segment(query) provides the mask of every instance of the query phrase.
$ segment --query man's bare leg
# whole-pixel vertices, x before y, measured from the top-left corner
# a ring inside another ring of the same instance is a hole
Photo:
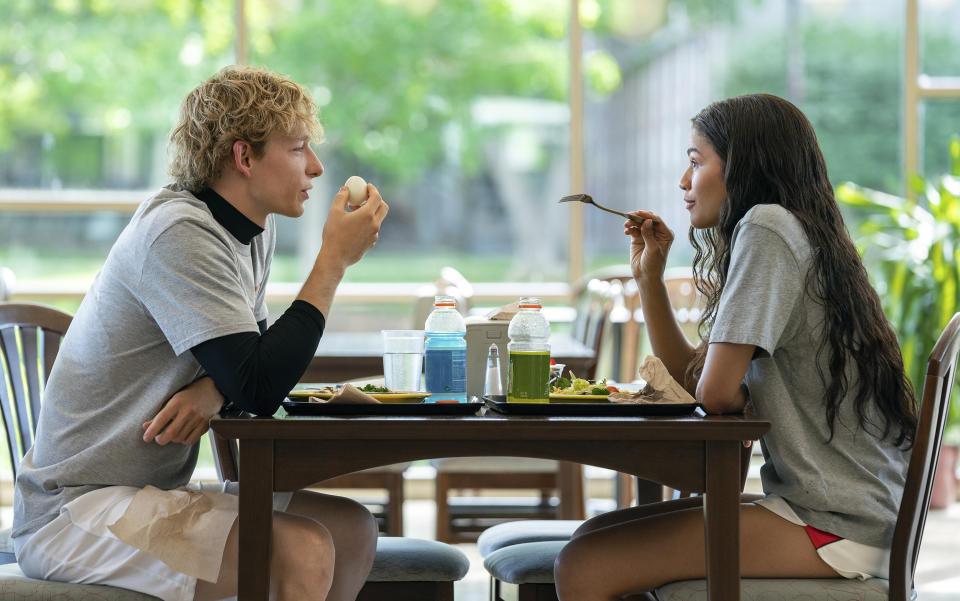
[[[290,514],[275,512],[272,525],[271,580],[271,600],[276,601],[324,601],[331,586],[335,561],[335,551],[332,537],[327,529],[313,520]],[[218,580],[214,583],[197,580],[194,601],[212,601],[234,597],[237,593],[238,555],[238,525],[235,521],[227,540]]]
[[[285,512],[311,519],[324,526],[331,535],[336,553],[333,580],[327,601],[354,601],[368,576],[375,556],[378,533],[376,521],[363,505],[347,498],[307,491],[297,491]]]

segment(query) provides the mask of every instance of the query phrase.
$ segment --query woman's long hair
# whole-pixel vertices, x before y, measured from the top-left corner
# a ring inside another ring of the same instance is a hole
[[[760,204],[779,204],[798,218],[813,250],[812,265],[806,284],[807,292],[824,307],[824,339],[816,359],[825,358],[830,374],[819,373],[826,388],[825,408],[832,440],[837,414],[849,390],[846,372],[848,359],[854,361],[858,377],[852,401],[862,427],[882,439],[893,433],[897,444],[912,443],[917,421],[916,401],[905,372],[896,336],[882,311],[880,299],[868,280],[867,273],[845,228],[812,125],[797,107],[785,100],[771,95],[747,95],[724,100],[707,106],[692,119],[694,130],[708,141],[723,161],[727,198],[721,207],[718,226],[698,231],[691,227],[689,236],[695,250],[693,269],[698,288],[708,301],[700,325],[701,342],[695,358],[687,370],[687,380],[699,378],[705,358],[708,338],[728,275],[731,239],[735,227],[751,207]],[[884,423],[871,423],[868,403],[875,403]]]

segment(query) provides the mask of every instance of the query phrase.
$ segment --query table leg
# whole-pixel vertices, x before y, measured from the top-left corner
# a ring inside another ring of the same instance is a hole
[[[270,562],[272,534],[272,506],[274,450],[273,440],[239,440],[240,456],[239,533],[238,601],[266,601],[269,596]]]
[[[581,464],[564,461],[560,461],[558,467],[559,506],[558,511],[561,519],[568,520],[583,520],[585,516],[585,507],[583,487],[583,469]]]
[[[704,501],[704,512],[708,599],[727,601],[740,601],[739,502],[740,441],[706,441],[706,481]]]

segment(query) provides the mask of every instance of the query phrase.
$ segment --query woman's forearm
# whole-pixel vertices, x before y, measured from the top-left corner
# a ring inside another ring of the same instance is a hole
[[[653,352],[663,363],[673,377],[679,382],[683,383],[686,370],[696,351],[683,334],[672,308],[664,281],[660,277],[649,280],[642,278],[637,280],[645,325]]]

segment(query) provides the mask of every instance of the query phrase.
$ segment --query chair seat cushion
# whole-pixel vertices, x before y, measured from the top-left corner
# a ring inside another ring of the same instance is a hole
[[[10,529],[2,529],[0,532],[0,564],[16,563],[16,558],[14,552],[14,548],[12,539],[10,535],[12,530]]]
[[[14,564],[0,565],[0,600],[16,600],[27,599],[41,601],[158,601],[156,597],[141,593],[104,585],[74,584],[30,579],[23,574],[18,565]]]
[[[852,599],[859,601],[888,601],[888,581],[880,579],[857,580],[836,578],[838,579],[741,579],[741,601],[848,601]],[[657,589],[656,594],[659,601],[707,601],[706,580],[689,580],[670,583]]]
[[[478,550],[483,557],[487,557],[491,553],[505,547],[517,544],[546,541],[569,540],[574,532],[583,522],[579,520],[521,520],[507,522],[495,525],[483,531],[477,541]]]
[[[463,552],[452,546],[438,541],[401,537],[379,537],[374,562],[367,582],[411,582],[420,581],[435,582],[460,580],[465,576],[469,568],[469,560]]]
[[[560,551],[566,544],[566,540],[547,541],[522,543],[504,547],[489,554],[484,560],[484,567],[493,577],[500,581],[515,584],[554,583],[554,563]]]
[[[558,462],[554,460],[518,457],[453,457],[449,458],[431,459],[430,462],[438,472],[481,473],[501,473],[505,472],[522,473],[556,472],[558,468]]]

